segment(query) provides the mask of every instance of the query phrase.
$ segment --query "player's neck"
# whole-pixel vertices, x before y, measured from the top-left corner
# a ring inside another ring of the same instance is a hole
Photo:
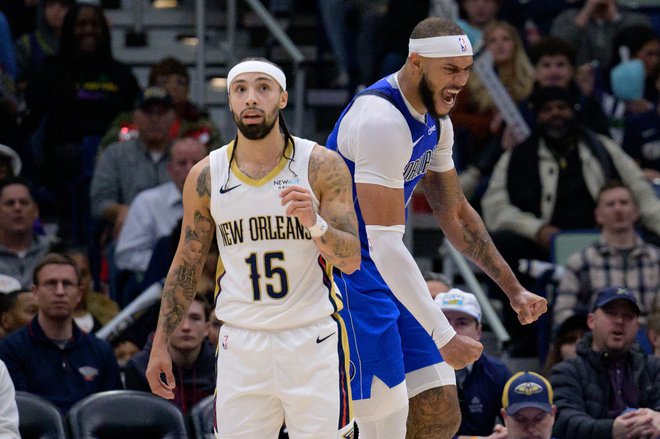
[[[396,76],[399,86],[401,92],[412,107],[419,113],[423,115],[428,111],[422,102],[421,96],[419,94],[419,81],[414,78],[407,63],[403,68],[396,73]]]
[[[285,140],[282,134],[280,133],[278,124],[276,124],[268,135],[262,139],[256,140],[248,139],[239,132],[238,135],[235,153],[236,164],[242,172],[252,178],[259,179],[264,175],[267,175],[271,170],[277,166],[284,152],[285,146]]]

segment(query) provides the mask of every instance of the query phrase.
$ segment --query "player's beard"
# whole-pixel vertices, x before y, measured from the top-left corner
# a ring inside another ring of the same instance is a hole
[[[418,91],[423,104],[427,110],[428,114],[434,119],[437,119],[442,116],[437,113],[436,108],[434,96],[435,95],[424,73],[423,73],[418,87]]]
[[[247,138],[251,140],[259,140],[265,138],[272,130],[279,117],[279,109],[276,107],[275,111],[271,115],[272,119],[270,120],[264,112],[263,121],[259,124],[250,124],[250,125],[243,123],[241,116],[234,113],[233,116],[235,122],[240,132]]]

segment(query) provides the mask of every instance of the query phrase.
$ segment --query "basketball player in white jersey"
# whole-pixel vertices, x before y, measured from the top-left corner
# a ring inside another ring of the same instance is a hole
[[[195,287],[215,232],[220,252],[216,293],[216,316],[224,322],[219,334],[216,412],[216,436],[223,439],[275,439],[284,420],[291,439],[332,439],[353,437],[347,342],[344,325],[338,313],[343,305],[333,282],[333,267],[349,274],[360,266],[360,247],[349,172],[339,155],[307,140],[291,137],[279,112],[287,105],[286,78],[280,68],[265,60],[253,59],[236,64],[228,74],[229,103],[238,131],[235,141],[213,152],[190,171],[183,190],[184,213],[181,239],[164,286],[161,310],[147,373],[152,392],[165,398],[173,398],[174,380],[166,342],[184,315],[195,293]]]

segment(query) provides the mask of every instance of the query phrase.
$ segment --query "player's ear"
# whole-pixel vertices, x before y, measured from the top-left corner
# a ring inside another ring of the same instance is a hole
[[[284,109],[287,106],[288,102],[288,93],[287,91],[283,91],[280,93],[279,108],[280,110]]]
[[[414,74],[421,74],[423,63],[423,59],[419,54],[415,53],[411,53],[408,58],[408,62],[409,62],[412,68]]]

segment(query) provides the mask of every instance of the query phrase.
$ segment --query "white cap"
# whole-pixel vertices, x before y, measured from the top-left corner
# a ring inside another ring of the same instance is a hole
[[[440,307],[444,311],[448,310],[462,312],[475,318],[480,324],[482,315],[481,309],[475,295],[455,288],[448,290],[448,292],[439,294],[433,299]]]
[[[5,145],[0,144],[0,155],[6,156],[6,157],[10,158],[12,171],[15,177],[20,173],[22,167],[22,163],[20,158],[18,154],[11,148]]]
[[[8,275],[4,274],[0,274],[0,294],[6,294],[21,289],[21,285],[18,280]]]

